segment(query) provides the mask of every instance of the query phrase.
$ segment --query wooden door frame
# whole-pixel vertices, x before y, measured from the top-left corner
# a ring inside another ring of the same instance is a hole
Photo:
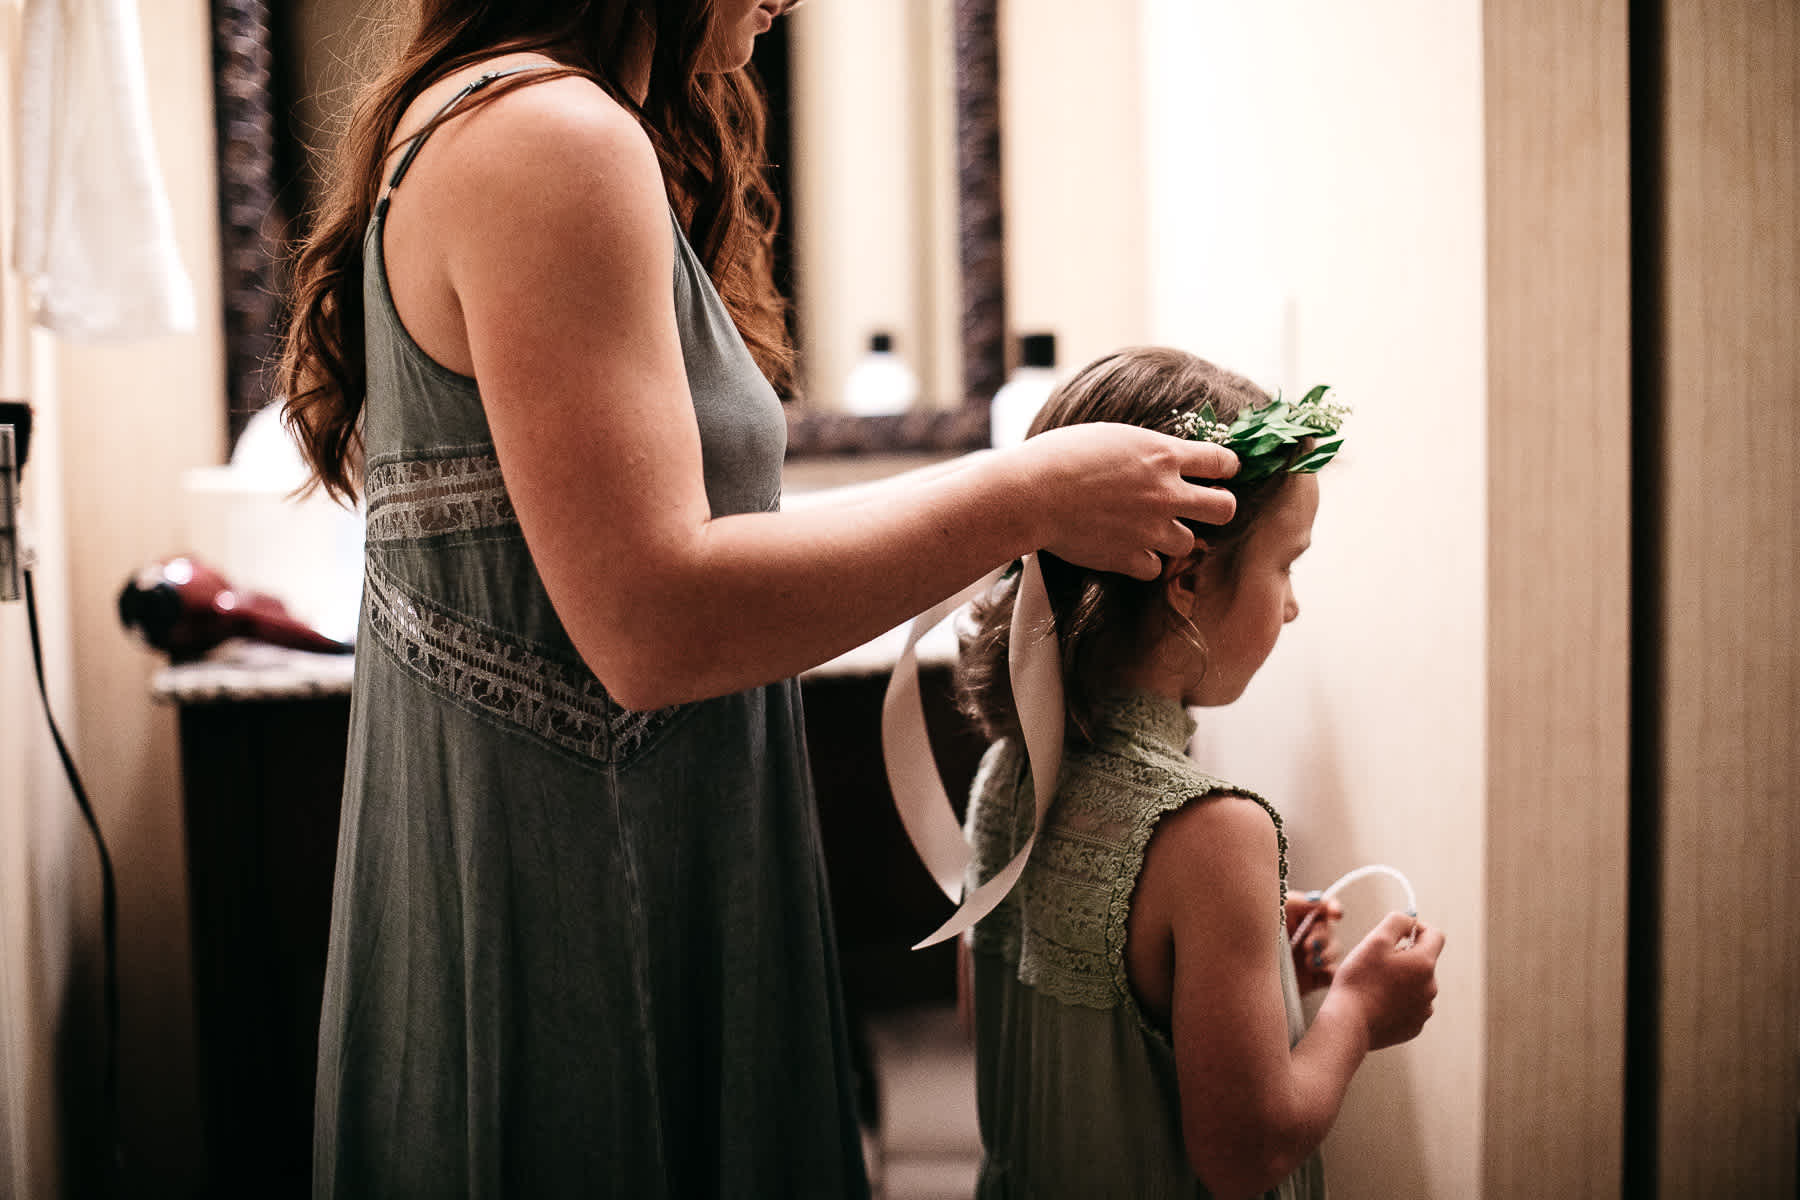
[[[1800,589],[1800,105],[1800,13],[1789,0],[1491,0],[1484,9],[1487,137],[1490,517],[1484,1195],[1651,1198],[1720,1194],[1793,1195],[1800,1082],[1800,944],[1779,909],[1800,864],[1796,592]]]
[[[1485,8],[1489,378],[1489,550],[1486,1047],[1483,1194],[1619,1197],[1621,1184],[1630,762],[1630,677],[1631,180],[1627,0],[1491,1]]]

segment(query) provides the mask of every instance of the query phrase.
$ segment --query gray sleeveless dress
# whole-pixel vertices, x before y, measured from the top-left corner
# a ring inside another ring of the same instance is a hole
[[[646,714],[621,710],[579,658],[552,608],[519,530],[474,383],[427,358],[403,329],[388,293],[382,257],[383,207],[367,231],[367,556],[318,1069],[314,1191],[320,1197],[850,1197],[867,1195],[850,1077],[848,1042],[795,681]],[[704,454],[706,489],[715,515],[777,508],[786,430],[778,403],[678,225],[672,293]]]

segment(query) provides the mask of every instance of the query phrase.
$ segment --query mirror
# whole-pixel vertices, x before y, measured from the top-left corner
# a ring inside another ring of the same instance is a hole
[[[809,5],[781,23],[758,50],[757,62],[772,86],[771,155],[786,209],[777,263],[794,303],[804,392],[788,404],[789,456],[973,449],[988,443],[987,402],[1003,381],[1006,362],[1005,275],[1002,245],[996,0],[863,0],[857,4]],[[381,27],[371,0],[310,0],[275,11],[263,0],[214,0],[215,60],[228,429],[231,445],[271,395],[269,364],[277,345],[285,251],[306,211],[315,169],[305,150],[340,120],[359,50]],[[844,412],[844,383],[875,333],[886,333],[919,382],[918,401],[905,412],[864,417]]]

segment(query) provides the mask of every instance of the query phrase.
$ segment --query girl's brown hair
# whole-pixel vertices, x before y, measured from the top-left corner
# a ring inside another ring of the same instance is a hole
[[[364,237],[384,181],[383,167],[404,111],[430,84],[473,63],[505,53],[539,52],[564,66],[500,80],[457,108],[459,113],[528,83],[569,74],[589,78],[635,115],[655,145],[672,205],[761,370],[779,390],[792,385],[793,353],[786,332],[785,307],[773,283],[772,244],[780,209],[763,173],[765,109],[760,89],[750,69],[714,74],[701,71],[713,22],[713,0],[420,0],[416,21],[397,58],[362,92],[337,149],[333,178],[295,263],[290,318],[277,377],[286,421],[300,442],[318,484],[343,502],[355,499],[361,474],[360,417],[366,394],[363,293]],[[625,92],[619,80],[637,21],[647,25],[655,39],[648,92],[641,105]]]
[[[1038,554],[1061,652],[1068,738],[1091,740],[1098,706],[1112,686],[1111,666],[1143,652],[1179,616],[1166,606],[1166,583],[1076,567],[1045,551]],[[1219,421],[1231,423],[1241,411],[1266,406],[1271,398],[1250,380],[1182,351],[1157,346],[1125,349],[1092,362],[1053,393],[1031,425],[1028,436],[1056,427],[1093,422],[1127,423],[1173,435],[1182,416],[1210,403]],[[1016,572],[971,607],[969,624],[962,637],[955,680],[958,705],[990,739],[1018,736],[1019,726],[1008,674],[1009,632],[1019,576]],[[1235,578],[1237,557],[1251,528],[1292,477],[1284,470],[1246,486],[1222,481],[1238,500],[1233,520],[1220,527],[1192,525],[1227,580]],[[1295,461],[1311,447],[1311,438],[1295,446],[1288,461]],[[1184,622],[1186,635],[1204,651],[1199,631]]]

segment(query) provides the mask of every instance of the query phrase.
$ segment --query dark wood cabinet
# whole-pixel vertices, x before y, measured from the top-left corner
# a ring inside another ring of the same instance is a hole
[[[209,1195],[305,1196],[310,1194],[312,1097],[348,716],[347,696],[292,700],[219,701],[182,704],[180,722],[199,1078]]]
[[[309,1195],[313,1088],[349,706],[347,694],[243,698],[220,692],[196,700],[175,695],[180,720],[200,1079],[209,1194],[273,1198]],[[849,1005],[854,1016],[912,1004],[949,1003],[954,995],[952,944],[916,954],[907,948],[941,922],[952,909],[911,851],[893,806],[879,749],[880,712],[886,675],[812,676],[805,681],[807,731]],[[951,710],[948,671],[940,666],[921,673],[927,719],[952,797],[964,796],[982,745]]]

